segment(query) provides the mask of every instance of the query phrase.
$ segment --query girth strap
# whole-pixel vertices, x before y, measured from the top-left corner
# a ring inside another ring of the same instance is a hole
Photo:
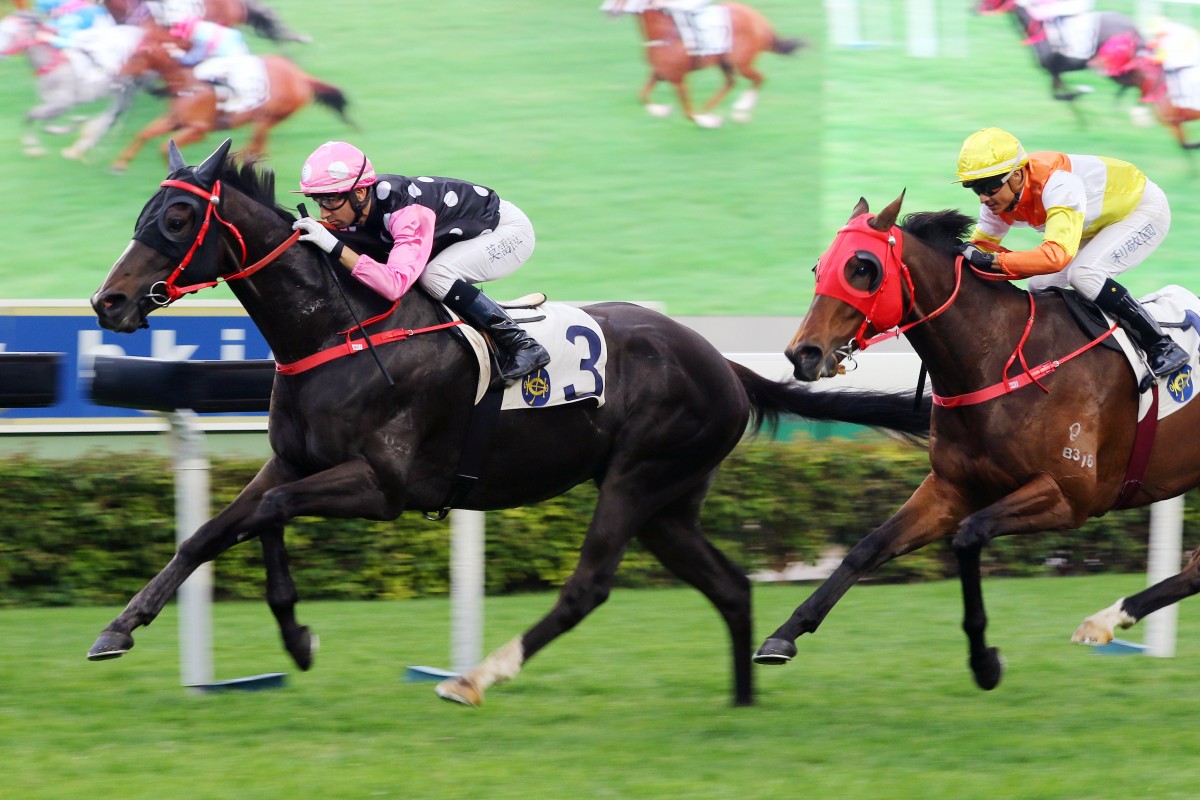
[[[1152,394],[1150,408],[1137,427],[1134,442],[1121,491],[1113,508],[1117,509],[1125,507],[1132,502],[1142,486],[1157,432],[1160,387],[1156,381],[1151,388]]]
[[[442,507],[436,512],[426,511],[423,516],[429,521],[442,521],[451,510],[462,502],[479,478],[499,416],[505,387],[502,381],[487,390],[480,402],[473,408],[467,429],[457,471]]]

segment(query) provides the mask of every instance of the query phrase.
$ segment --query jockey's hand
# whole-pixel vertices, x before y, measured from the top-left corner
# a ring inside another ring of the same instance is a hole
[[[293,229],[302,231],[299,241],[311,242],[325,252],[333,255],[335,259],[340,258],[344,244],[334,236],[332,232],[318,220],[312,217],[301,217],[292,225]]]
[[[995,255],[980,249],[975,244],[965,243],[958,246],[957,250],[961,253],[964,259],[975,268],[987,271],[1000,273],[1003,272],[995,263]]]

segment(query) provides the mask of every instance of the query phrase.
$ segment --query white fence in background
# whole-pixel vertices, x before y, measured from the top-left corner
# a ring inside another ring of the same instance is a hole
[[[907,52],[914,57],[968,56],[966,19],[971,10],[969,0],[906,0],[902,3],[892,0],[824,0],[830,41],[838,47],[863,47],[892,46],[904,41]]]

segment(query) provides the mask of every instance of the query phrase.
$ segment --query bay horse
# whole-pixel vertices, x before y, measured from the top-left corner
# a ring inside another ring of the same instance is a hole
[[[143,35],[141,27],[126,25],[99,27],[75,34],[73,47],[60,48],[38,37],[48,31],[36,15],[28,12],[16,12],[0,19],[0,56],[25,53],[35,77],[35,89],[39,102],[25,114],[26,129],[21,138],[25,156],[42,156],[47,152],[36,131],[38,127],[60,118],[70,110],[107,100],[104,110],[85,121],[75,142],[62,150],[64,158],[82,159],[95,145],[130,105],[135,88],[132,81],[123,81],[118,78],[121,67],[135,50]]]
[[[292,363],[346,342],[358,319],[374,318],[384,330],[412,334],[376,350],[389,377],[368,357],[337,358],[309,371],[276,375],[269,417],[270,460],[232,503],[183,543],[169,563],[104,630],[88,654],[94,660],[121,656],[133,646],[132,630],[150,623],[195,568],[249,537],[260,538],[267,572],[267,600],[278,621],[286,649],[302,670],[313,663],[310,634],[294,617],[297,592],[288,571],[283,535],[285,523],[297,515],[392,520],[404,511],[441,508],[453,480],[474,400],[478,371],[474,357],[450,337],[427,331],[443,322],[435,302],[417,290],[392,305],[359,282],[331,269],[316,249],[294,246],[293,215],[274,203],[274,174],[249,160],[227,160],[229,140],[197,168],[187,168],[174,145],[169,150],[169,177],[143,207],[131,242],[91,300],[102,328],[129,333],[147,325],[147,314],[205,283],[225,279],[281,364]],[[437,691],[445,698],[478,706],[487,687],[516,675],[526,661],[606,600],[624,550],[635,537],[672,572],[707,596],[727,625],[732,647],[734,704],[752,703],[751,588],[745,574],[702,535],[698,516],[718,466],[748,430],[786,414],[884,427],[919,435],[928,430],[928,404],[917,410],[904,394],[816,392],[800,383],[772,381],[726,359],[699,334],[654,311],[632,304],[604,303],[586,307],[607,338],[605,401],[501,412],[478,481],[460,507],[487,510],[537,503],[589,480],[599,487],[598,505],[583,540],[578,564],[547,616],[458,678],[444,682]]]
[[[927,368],[934,392],[929,473],[904,506],[854,546],[833,573],[758,649],[756,663],[783,664],[796,655],[795,638],[814,631],[857,579],[892,559],[949,535],[959,565],[970,666],[977,686],[989,691],[999,683],[1003,667],[998,652],[985,643],[986,618],[980,579],[981,548],[997,536],[1079,528],[1088,518],[1177,496],[1200,483],[1200,459],[1192,447],[1180,447],[1200,431],[1200,403],[1187,403],[1161,420],[1141,480],[1130,480],[1139,400],[1137,381],[1124,355],[1101,346],[1082,349],[1096,341],[1074,322],[1060,293],[1028,293],[997,276],[965,269],[956,249],[975,221],[955,211],[913,214],[897,225],[903,195],[873,217],[862,198],[817,267],[817,293],[786,352],[797,378],[808,382],[834,374],[841,359],[874,340],[873,331],[903,332]],[[1124,599],[1085,620],[1071,638],[1077,643],[1100,644],[1112,641],[1114,626],[1127,627],[1154,611],[1200,591],[1200,555],[1195,555],[1179,575]],[[1192,366],[1185,366],[1171,388],[1191,388]]]
[[[1100,11],[1084,12],[1095,27],[1095,40],[1087,54],[1073,54],[1064,52],[1053,44],[1045,33],[1043,24],[1034,18],[1022,3],[1012,0],[979,0],[978,11],[984,15],[1012,13],[1018,28],[1026,37],[1023,43],[1033,46],[1039,66],[1050,74],[1052,94],[1056,100],[1073,101],[1086,91],[1090,91],[1089,87],[1068,88],[1062,78],[1063,74],[1089,69],[1089,62],[1103,45],[1115,36],[1131,34],[1141,40],[1141,36],[1134,21],[1119,12]],[[1109,76],[1121,87],[1118,92],[1135,85],[1129,78],[1119,76]]]
[[[251,107],[231,113],[222,110],[217,87],[212,83],[197,77],[193,69],[180,64],[171,53],[172,44],[165,31],[156,30],[149,33],[123,67],[121,73],[130,77],[156,72],[165,84],[169,99],[166,113],[147,124],[116,157],[110,168],[115,173],[123,172],[130,162],[150,139],[172,134],[178,147],[200,141],[213,131],[234,129],[247,125],[252,125],[251,139],[245,149],[248,154],[256,155],[265,152],[267,136],[271,129],[314,100],[334,110],[347,124],[351,124],[346,114],[347,99],[339,88],[309,75],[286,57],[275,55],[237,57],[262,63],[265,83],[262,100]],[[211,58],[196,68],[219,61]],[[162,149],[165,158],[168,145],[164,142]]]
[[[779,38],[768,20],[758,11],[744,4],[733,2],[717,4],[728,9],[732,31],[732,46],[729,52],[715,55],[694,56],[689,53],[671,15],[652,0],[606,0],[601,9],[613,15],[638,14],[651,74],[638,97],[649,114],[661,117],[670,115],[670,105],[651,103],[652,93],[659,82],[665,81],[674,87],[685,116],[704,128],[720,127],[724,118],[712,111],[733,89],[736,72],[752,83],[733,104],[731,118],[739,122],[749,121],[765,78],[753,64],[759,53],[768,52],[790,55],[805,43],[798,38]],[[703,105],[699,114],[695,112],[684,80],[689,72],[717,65],[723,73],[723,83]]]
[[[226,27],[250,26],[260,37],[275,41],[311,42],[310,36],[293,31],[280,20],[274,10],[256,0],[159,0],[159,5],[172,23],[180,18],[192,16],[215,22]],[[104,0],[105,7],[118,23],[141,24],[152,18],[150,4],[141,0]]]

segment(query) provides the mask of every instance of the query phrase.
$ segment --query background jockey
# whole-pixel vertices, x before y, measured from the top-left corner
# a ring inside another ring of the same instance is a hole
[[[1173,342],[1133,297],[1112,278],[1141,263],[1162,243],[1170,227],[1171,213],[1165,193],[1132,164],[1105,157],[1047,152],[1026,153],[1018,139],[1000,128],[988,128],[970,135],[961,146],[957,172],[958,181],[980,197],[980,217],[962,254],[974,267],[996,270],[1011,278],[1030,278],[1030,290],[1068,285],[1111,314],[1144,352],[1156,378],[1170,374],[1188,363],[1188,354]],[[1043,233],[1043,243],[1034,249],[994,254],[979,248],[995,249],[1013,225],[1035,228]]]
[[[515,380],[550,363],[549,354],[492,301],[471,284],[498,279],[515,271],[532,253],[536,241],[532,224],[521,210],[486,187],[458,179],[378,174],[361,150],[345,142],[329,141],[317,148],[303,164],[299,191],[314,200],[321,209],[321,218],[331,227],[356,234],[348,241],[363,242],[362,249],[376,250],[374,256],[354,251],[315,218],[301,217],[293,227],[304,232],[300,239],[314,243],[359,280],[388,299],[397,300],[417,283],[434,298],[443,302],[473,326],[489,333],[500,351],[501,374],[506,381]]]
[[[44,16],[49,35],[42,38],[59,48],[70,47],[72,38],[81,31],[97,28],[115,26],[115,21],[104,7],[84,0],[38,0],[34,5],[35,11]]]
[[[170,36],[179,42],[187,50],[175,59],[185,66],[194,66],[207,59],[217,57],[250,55],[250,50],[241,32],[217,23],[195,17],[189,17],[171,26],[168,31]]]

